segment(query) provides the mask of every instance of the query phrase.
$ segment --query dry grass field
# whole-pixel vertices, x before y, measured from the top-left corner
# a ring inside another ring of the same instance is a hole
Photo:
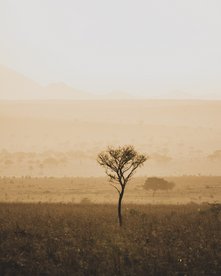
[[[117,194],[105,178],[56,178],[52,177],[36,178],[27,177],[17,178],[10,178],[4,177],[0,179],[0,187],[1,191],[0,200],[0,275],[184,275],[221,275],[221,223],[220,190],[221,177],[184,176],[165,178],[177,184],[172,191],[157,191],[154,199],[151,191],[145,191],[142,187],[146,178],[138,177],[128,184],[123,205],[123,227],[118,227],[116,206],[117,200]]]
[[[60,178],[52,177],[30,177],[0,177],[0,188],[1,192],[0,197],[0,202],[52,202],[75,203],[79,203],[83,200],[87,199],[93,203],[116,203],[118,196],[116,192],[105,177],[75,177],[71,178],[67,177]],[[164,178],[175,183],[175,187],[169,191],[157,191],[154,199],[152,191],[147,191],[142,188],[147,177],[135,177],[127,186],[124,199],[124,203],[147,204],[184,204],[192,202],[199,203],[209,202],[212,203],[220,202],[221,198],[221,177],[209,176],[184,176],[180,177],[166,177]]]
[[[221,220],[220,211],[213,206],[192,204],[175,206],[176,205],[124,205],[124,225],[120,228],[117,223],[115,205],[107,204],[92,204],[86,205],[80,204],[12,203],[1,203],[0,208],[0,275],[7,275],[184,275],[221,275]]]

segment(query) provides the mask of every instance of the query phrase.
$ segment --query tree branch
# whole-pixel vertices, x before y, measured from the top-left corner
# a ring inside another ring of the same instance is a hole
[[[114,185],[110,183],[110,185],[114,187],[117,191],[119,194],[120,196],[120,190]]]

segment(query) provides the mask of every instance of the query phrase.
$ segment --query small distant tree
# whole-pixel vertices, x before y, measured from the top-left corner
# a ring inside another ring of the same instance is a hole
[[[176,183],[170,182],[162,178],[154,177],[149,177],[151,178],[147,178],[144,184],[144,189],[147,190],[152,190],[153,192],[153,197],[154,197],[157,191],[160,190],[164,190],[168,191],[174,188],[175,184]]]
[[[82,198],[81,202],[79,203],[87,205],[92,204],[92,201],[88,198]]]
[[[147,160],[147,156],[140,154],[135,150],[133,146],[129,145],[130,146],[116,147],[118,148],[109,147],[104,151],[99,154],[97,158],[97,162],[103,167],[105,168],[105,172],[109,178],[111,184],[117,191],[119,195],[118,206],[118,215],[119,225],[122,226],[122,216],[121,209],[122,201],[127,183],[131,179],[135,172],[138,167],[142,166],[145,161]]]

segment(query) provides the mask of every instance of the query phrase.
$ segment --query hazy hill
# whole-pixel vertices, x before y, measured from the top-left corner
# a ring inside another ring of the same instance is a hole
[[[36,96],[34,95],[42,95],[43,93],[43,87],[41,87],[38,83],[19,73],[4,66],[0,65],[0,99],[30,99],[34,97]]]
[[[46,86],[41,85],[29,78],[17,72],[2,65],[0,65],[0,99],[15,100],[22,100],[45,99],[86,99],[90,99],[91,95],[75,89],[61,82],[57,83],[53,83]]]

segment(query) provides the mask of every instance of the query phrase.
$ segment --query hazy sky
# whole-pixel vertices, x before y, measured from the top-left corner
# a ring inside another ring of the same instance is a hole
[[[43,84],[62,81],[76,88],[97,93],[106,93],[114,91],[120,91],[150,97],[162,97],[174,95],[180,97],[184,95],[196,97],[221,97],[221,0],[215,0],[97,0],[0,0],[0,63],[8,66],[22,73]]]

